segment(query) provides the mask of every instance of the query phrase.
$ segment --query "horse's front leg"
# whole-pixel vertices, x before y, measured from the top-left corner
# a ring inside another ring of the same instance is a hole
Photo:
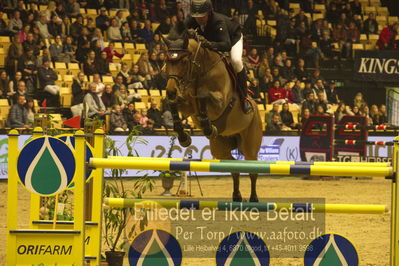
[[[203,130],[204,135],[208,138],[213,138],[217,137],[218,133],[217,128],[213,125],[212,125],[210,120],[207,114],[206,102],[207,98],[203,97],[204,98],[198,98],[199,112],[199,119],[200,125]]]
[[[174,90],[167,90],[167,96],[173,120],[174,130],[178,135],[178,139],[181,146],[186,147],[188,147],[191,143],[191,139],[190,135],[186,132],[184,130],[181,119],[180,118],[177,105],[177,92],[174,88]]]

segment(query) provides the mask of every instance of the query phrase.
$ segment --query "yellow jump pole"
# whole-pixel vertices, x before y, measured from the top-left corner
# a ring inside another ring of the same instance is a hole
[[[89,166],[95,168],[122,169],[153,170],[167,171],[170,170],[193,171],[206,172],[231,172],[254,173],[267,173],[273,175],[296,175],[327,176],[347,176],[370,177],[384,177],[391,176],[393,172],[392,167],[370,167],[332,166],[310,165],[289,165],[267,164],[259,164],[233,163],[202,162],[194,161],[190,162],[186,161],[172,161],[162,160],[158,161],[148,160],[131,160],[119,159],[97,158],[91,158],[90,161]]]
[[[203,159],[197,160],[185,160],[188,161],[211,162],[230,163],[244,163],[267,164],[271,164],[294,165],[308,165],[343,166],[347,166],[368,167],[387,167],[391,166],[391,162],[346,162],[324,161],[305,162],[289,161],[267,161],[245,160],[230,160],[208,159]],[[143,157],[121,156],[108,156],[107,159],[113,159],[136,160],[142,160],[165,161],[186,161],[181,158],[175,158],[153,157]]]
[[[391,199],[391,240],[390,265],[398,265],[399,261],[399,231],[397,227],[399,220],[398,210],[399,206],[399,188],[398,184],[399,172],[398,174],[399,166],[399,136],[395,138],[394,143],[393,164],[395,175],[392,180]]]

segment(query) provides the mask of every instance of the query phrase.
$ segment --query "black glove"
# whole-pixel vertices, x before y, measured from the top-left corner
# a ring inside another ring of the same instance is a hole
[[[212,43],[205,38],[206,37],[200,36],[199,35],[198,41],[201,42],[201,46],[205,48],[212,48]]]

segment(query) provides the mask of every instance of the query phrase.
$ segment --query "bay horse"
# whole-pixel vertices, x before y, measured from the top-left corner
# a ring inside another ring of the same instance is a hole
[[[223,59],[223,55],[209,49],[202,47],[197,34],[195,39],[189,38],[186,31],[174,39],[170,38],[163,38],[168,49],[167,60],[164,70],[167,75],[167,83],[166,88],[167,96],[174,123],[174,129],[177,133],[180,145],[187,148],[191,143],[191,137],[184,131],[179,113],[185,118],[191,117],[196,127],[201,128],[205,136],[209,138],[211,154],[218,159],[234,159],[231,153],[233,149],[238,149],[244,156],[246,160],[257,160],[258,154],[262,140],[262,123],[257,105],[251,98],[250,101],[254,110],[246,115],[242,110],[238,93],[234,88],[234,79],[230,76]],[[232,173],[233,181],[233,201],[243,201],[239,188],[239,173]],[[250,174],[251,184],[251,194],[249,200],[257,203],[256,183],[258,174]]]

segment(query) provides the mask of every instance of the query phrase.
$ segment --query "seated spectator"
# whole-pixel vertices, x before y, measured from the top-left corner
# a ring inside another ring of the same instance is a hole
[[[48,24],[47,26],[48,21],[46,16],[45,14],[41,14],[40,16],[40,20],[36,22],[35,26],[39,29],[39,33],[43,40],[44,39],[49,39],[53,37],[49,32],[48,29]]]
[[[141,39],[142,37],[145,43],[149,43],[153,40],[153,36],[154,34],[152,30],[152,25],[150,20],[145,20],[144,27],[141,31]],[[156,127],[156,124],[155,125]]]
[[[110,109],[116,104],[114,91],[113,90],[111,86],[112,85],[106,85],[103,93],[102,94],[101,98],[106,108],[106,109]]]
[[[101,56],[95,60],[95,64],[98,75],[99,74],[103,76],[105,75],[110,76],[111,74],[109,66],[109,63],[107,59],[107,54],[105,50],[101,52]]]
[[[65,11],[67,16],[72,17],[77,17],[77,19],[80,15],[81,17],[80,12],[80,6],[78,1],[76,0],[67,0],[65,4]]]
[[[8,99],[9,89],[9,79],[6,71],[2,70],[0,70],[0,98],[3,99]]]
[[[11,34],[15,35],[16,34],[20,31],[21,31],[23,27],[23,23],[20,16],[20,11],[16,10],[15,10],[11,19],[9,20],[8,25],[8,30]]]
[[[125,86],[128,87],[128,86],[131,82],[132,79],[129,72],[128,65],[126,63],[122,63],[121,65],[121,69],[117,76],[121,76],[122,77],[122,81]],[[128,89],[130,89],[129,87]]]
[[[334,80],[331,80],[328,84],[328,86],[326,90],[327,95],[327,99],[329,103],[334,104],[338,104],[340,101],[338,94],[336,90],[336,85]]]
[[[158,109],[157,105],[158,105],[156,101],[151,101],[151,106],[148,110],[148,118],[153,120],[154,122],[154,128],[160,128],[163,126],[162,121],[162,114],[160,110]]]
[[[252,97],[257,104],[262,104],[264,103],[262,99],[260,94],[259,81],[258,79],[252,79],[251,82],[249,89],[253,94]]]
[[[142,30],[139,23],[138,24],[137,20],[132,20],[130,23],[130,29],[133,41],[137,43],[143,43],[144,41],[144,40],[141,36],[141,32]]]
[[[285,97],[286,93],[284,89],[280,86],[280,82],[279,81],[275,81],[273,85],[274,86],[270,88],[268,92],[268,100],[269,104],[281,104],[285,102]]]
[[[386,105],[384,104],[382,104],[379,109],[379,110],[380,117],[379,124],[386,124],[388,123],[388,119]]]
[[[93,77],[93,82],[96,86],[96,90],[97,94],[101,97],[102,94],[104,90],[105,86],[102,82],[101,80],[101,76],[98,74],[94,74]]]
[[[284,103],[282,106],[282,110],[279,114],[282,122],[285,126],[291,129],[292,129],[297,127],[297,125],[294,121],[292,113],[289,111],[289,107],[288,103]]]
[[[94,31],[93,38],[92,36],[91,42],[94,43],[94,47],[99,48],[100,48],[98,53],[93,47],[92,47],[95,51],[97,56],[99,56],[101,51],[105,48],[104,43],[104,38],[102,33],[100,29],[96,28]],[[97,43],[98,42],[100,43]]]
[[[333,44],[334,42],[330,37],[329,33],[323,30],[321,40],[319,41],[319,45],[320,49],[326,58],[330,58],[330,59],[337,55],[337,54],[334,50]]]
[[[125,21],[122,25],[121,29],[121,33],[122,39],[124,42],[132,42],[133,40],[128,22]]]
[[[65,39],[63,46],[64,59],[63,61],[67,63],[76,62],[78,61],[75,58],[75,49],[73,45],[73,41],[72,37],[68,36]]]
[[[100,15],[96,17],[96,27],[102,30],[102,31],[106,31],[107,29],[110,25],[110,19],[107,14],[107,9],[105,7],[101,7],[100,11]]]
[[[105,112],[106,114],[106,109],[101,99],[98,95],[97,90],[97,84],[92,82],[89,86],[89,92],[85,95],[84,100],[84,105],[87,109],[86,108],[86,113],[88,118],[92,118],[96,116],[101,119],[104,118]]]
[[[315,115],[326,115],[326,110],[324,105],[320,103],[317,103],[316,106],[316,110],[314,114]]]
[[[361,115],[360,110],[358,106],[353,106],[352,111],[353,115],[358,116],[360,116]]]
[[[267,124],[271,123],[272,118],[275,114],[279,115],[279,111],[280,105],[275,103],[274,105],[273,103],[272,109],[273,110],[271,110],[265,114],[265,121]]]
[[[35,93],[37,78],[37,72],[38,74],[36,62],[37,60],[35,56],[33,54],[33,50],[27,50],[24,54],[20,59],[18,63],[18,71],[21,71],[23,75],[23,79],[26,83],[27,91],[29,97],[34,97],[36,92]]]
[[[158,59],[158,55],[154,52],[152,52],[149,60],[153,69],[153,82],[154,88],[161,90],[163,90],[166,88],[167,78],[164,72],[162,72],[162,66],[163,66],[159,60]]]
[[[27,109],[27,115],[28,125],[31,127],[33,127],[35,114],[37,113],[34,107],[34,100],[32,99],[28,99],[25,104],[25,108]]]
[[[149,88],[153,88],[153,84],[152,80],[155,73],[149,60],[149,57],[148,52],[143,52],[140,57],[138,61],[139,70],[141,75],[144,77],[148,84]],[[157,126],[157,121],[153,120],[155,121],[155,126]]]
[[[333,30],[333,39],[338,42],[341,51],[341,55],[346,58],[350,57],[350,55],[351,43],[347,41],[349,37],[348,31],[344,25],[342,24],[337,24]]]
[[[142,130],[142,134],[145,135],[156,135],[156,131],[154,129],[154,121],[150,119],[147,122],[147,127],[143,128]]]
[[[83,24],[83,20],[84,20],[83,16],[79,14],[76,18],[76,21],[71,24],[70,27],[70,32],[71,33],[67,34],[72,36],[74,40],[78,40],[81,35],[81,33],[83,29],[84,25]]]
[[[268,57],[263,57],[260,62],[259,66],[257,70],[257,75],[259,79],[262,79],[263,78],[265,74],[267,69],[270,69],[269,64],[267,58]]]
[[[279,84],[284,84],[287,80],[283,78],[280,74],[280,69],[277,67],[273,67],[272,70],[271,75],[272,73],[273,84],[275,81],[279,81],[281,83]]]
[[[21,42],[20,43],[20,38],[18,34],[15,34],[11,44],[9,47],[7,57],[5,62],[6,64],[6,68],[7,70],[10,75],[14,75],[17,71],[18,61],[22,56],[24,52],[23,46]]]
[[[114,132],[127,132],[130,130],[129,129],[125,120],[123,114],[121,110],[122,109],[120,105],[116,104],[115,104],[111,113],[110,123],[111,131]]]
[[[295,76],[294,67],[292,65],[292,61],[289,59],[287,59],[285,63],[284,67],[282,67],[281,72],[281,76],[286,80],[292,80],[296,78]]]
[[[115,79],[115,82],[113,86],[112,87],[113,92],[119,91],[118,90],[122,87],[120,86],[125,86],[123,82],[123,76],[119,75],[117,75]]]
[[[111,25],[108,27],[107,32],[108,37],[110,41],[122,41],[122,36],[121,32],[120,27],[118,24],[117,20],[115,18],[111,20]]]
[[[95,58],[96,60],[95,52],[92,50],[90,50],[88,54],[87,58],[84,63],[83,66],[83,70],[85,75],[90,76],[98,73]]]
[[[304,85],[300,80],[296,80],[295,83],[294,87],[292,88],[293,98],[293,102],[297,104],[301,104],[305,101],[304,90],[305,86]]]
[[[90,17],[88,17],[87,20],[87,22],[85,26],[88,31],[89,34],[88,35],[89,39],[92,39],[94,35],[94,32],[96,28],[94,22],[94,20]]]
[[[49,48],[51,57],[54,63],[55,62],[65,62],[66,57],[64,53],[63,52],[63,45],[62,40],[60,35],[59,35],[55,37],[55,42],[51,44]]]
[[[146,126],[147,128],[149,117],[148,119],[147,112],[148,112],[147,109],[143,108],[145,109],[141,109],[141,113],[140,111],[141,117],[140,122],[141,126],[145,128]]]
[[[362,109],[362,106],[366,104],[365,99],[364,101],[363,94],[360,92],[359,92],[355,95],[354,100],[354,106],[356,106],[360,108],[358,109]]]
[[[162,117],[162,122],[163,126],[167,129],[173,129],[173,119],[172,114],[170,110],[169,105],[168,103],[164,102],[163,106]]]
[[[123,16],[123,12],[122,10],[118,10],[116,13],[114,18],[117,22],[118,27],[120,28],[125,21],[126,23],[126,19]]]
[[[148,90],[149,89],[149,85],[146,79],[140,74],[140,70],[139,65],[135,64],[132,69],[131,76],[131,84],[127,87],[130,89],[142,89],[144,88]]]
[[[339,103],[338,107],[335,113],[334,112],[335,119],[335,123],[338,123],[344,116],[349,115],[348,110],[347,112],[347,108],[345,104],[346,103],[340,102],[342,103]]]
[[[107,53],[107,58],[106,58],[109,63],[112,63],[113,61],[113,56],[115,56],[121,58],[124,56],[124,53],[120,53],[116,50],[114,48],[114,42],[112,41],[110,41],[108,47],[104,48],[104,50],[103,51]]]
[[[38,70],[38,75],[40,87],[43,92],[44,92],[44,96],[47,100],[47,106],[52,107],[60,107],[59,98],[60,87],[54,84],[56,80],[57,82],[58,76],[54,70],[50,68],[50,61],[48,60],[44,60],[42,65]]]
[[[24,95],[19,95],[17,98],[16,103],[11,106],[8,117],[7,122],[8,127],[15,128],[24,128],[28,129],[30,128],[28,119],[27,114],[27,110],[25,106],[26,99]]]
[[[362,6],[360,2],[358,1],[360,0],[352,0],[354,1],[350,2],[350,9],[353,14],[362,15]]]
[[[290,82],[285,82],[284,86],[283,88],[285,93],[284,98],[284,103],[287,103],[292,104],[293,102],[293,94],[291,84]]]
[[[0,36],[2,36],[9,35],[8,26],[6,22],[3,18],[3,14],[4,14],[2,9],[0,9]]]
[[[129,94],[126,88],[122,83],[118,90],[114,92],[115,98],[115,104],[120,105],[122,108],[123,109],[128,105],[130,101],[129,96]]]
[[[375,16],[373,12],[370,12],[367,19],[364,21],[363,26],[363,33],[368,35],[373,34],[378,34],[378,23],[375,18]]]
[[[317,104],[323,106],[324,112],[327,112],[332,113],[331,108],[332,108],[331,104],[329,104],[327,100],[326,95],[323,91],[318,91],[317,94]]]
[[[306,95],[306,100],[303,102],[302,107],[302,113],[304,109],[308,109],[312,115],[315,111],[316,105],[314,95],[314,93],[308,92]]]
[[[360,32],[358,28],[356,26],[354,22],[350,22],[349,25],[348,32],[347,30],[348,36],[348,42],[352,44],[355,43],[359,43],[360,41]]]
[[[305,69],[305,61],[301,58],[299,58],[297,62],[297,66],[294,71],[297,78],[297,79],[302,80],[304,80],[308,78],[308,74],[306,70]]]
[[[369,115],[373,122],[373,125],[378,125],[380,124],[380,120],[381,120],[379,111],[378,106],[373,104],[372,106],[371,104],[371,109],[369,113]]]
[[[85,83],[85,78],[84,73],[80,72],[79,72],[77,76],[73,78],[72,89],[72,103],[71,110],[73,117],[80,115],[82,115],[83,107],[83,100],[85,96],[88,91],[88,85],[86,81]]]
[[[250,68],[256,70],[258,67],[260,63],[260,58],[257,52],[257,50],[256,48],[252,48],[250,52],[247,56],[248,62],[250,66]]]
[[[52,14],[54,15],[51,15],[50,21],[47,25],[48,32],[51,36],[55,36],[62,35],[62,28],[61,24],[62,22],[56,14]]]
[[[369,108],[367,104],[364,104],[361,109],[361,114],[366,117],[366,126],[372,126],[374,123],[370,115],[370,113]]]
[[[26,40],[27,36],[31,31],[31,26],[30,24],[26,24],[24,25],[22,30],[18,32],[19,37],[19,41],[22,43]]]
[[[281,133],[282,127],[283,125],[280,120],[280,116],[277,114],[273,114],[270,123],[267,123],[266,128],[266,132],[275,133]]]
[[[27,94],[26,83],[22,80],[20,81],[18,81],[15,94],[13,96],[13,103],[16,103],[18,99],[18,97],[22,95],[26,97],[28,96]]]
[[[311,114],[310,110],[307,108],[303,109],[302,110],[301,117],[300,126],[302,127],[304,123],[308,120]]]
[[[171,23],[171,18],[169,17],[167,17],[163,20],[162,20],[160,24],[155,31],[155,33],[163,35],[168,34],[172,26]]]
[[[62,31],[62,35],[63,37],[67,36],[71,36],[72,38],[71,33],[71,25],[72,25],[70,20],[68,16],[64,16],[66,17],[63,17],[61,27]]]
[[[324,83],[322,79],[317,79],[314,85],[314,89],[316,93],[316,96],[318,96],[318,93],[321,92],[324,94],[324,100],[327,101],[327,96],[326,89],[324,87]]]
[[[382,50],[390,50],[395,49],[397,48],[396,39],[399,29],[399,24],[396,22],[391,25],[389,25],[383,29],[380,33],[379,38],[377,42],[377,46]]]
[[[87,58],[87,56],[90,50],[90,43],[86,41],[86,42],[83,43],[82,46],[77,48],[75,56],[76,56],[76,60],[83,64]]]
[[[133,117],[134,114],[138,112],[136,111],[135,107],[135,104],[132,102],[128,104],[127,108],[124,108],[123,111],[124,117],[129,129],[132,130],[132,129],[135,125]]]

